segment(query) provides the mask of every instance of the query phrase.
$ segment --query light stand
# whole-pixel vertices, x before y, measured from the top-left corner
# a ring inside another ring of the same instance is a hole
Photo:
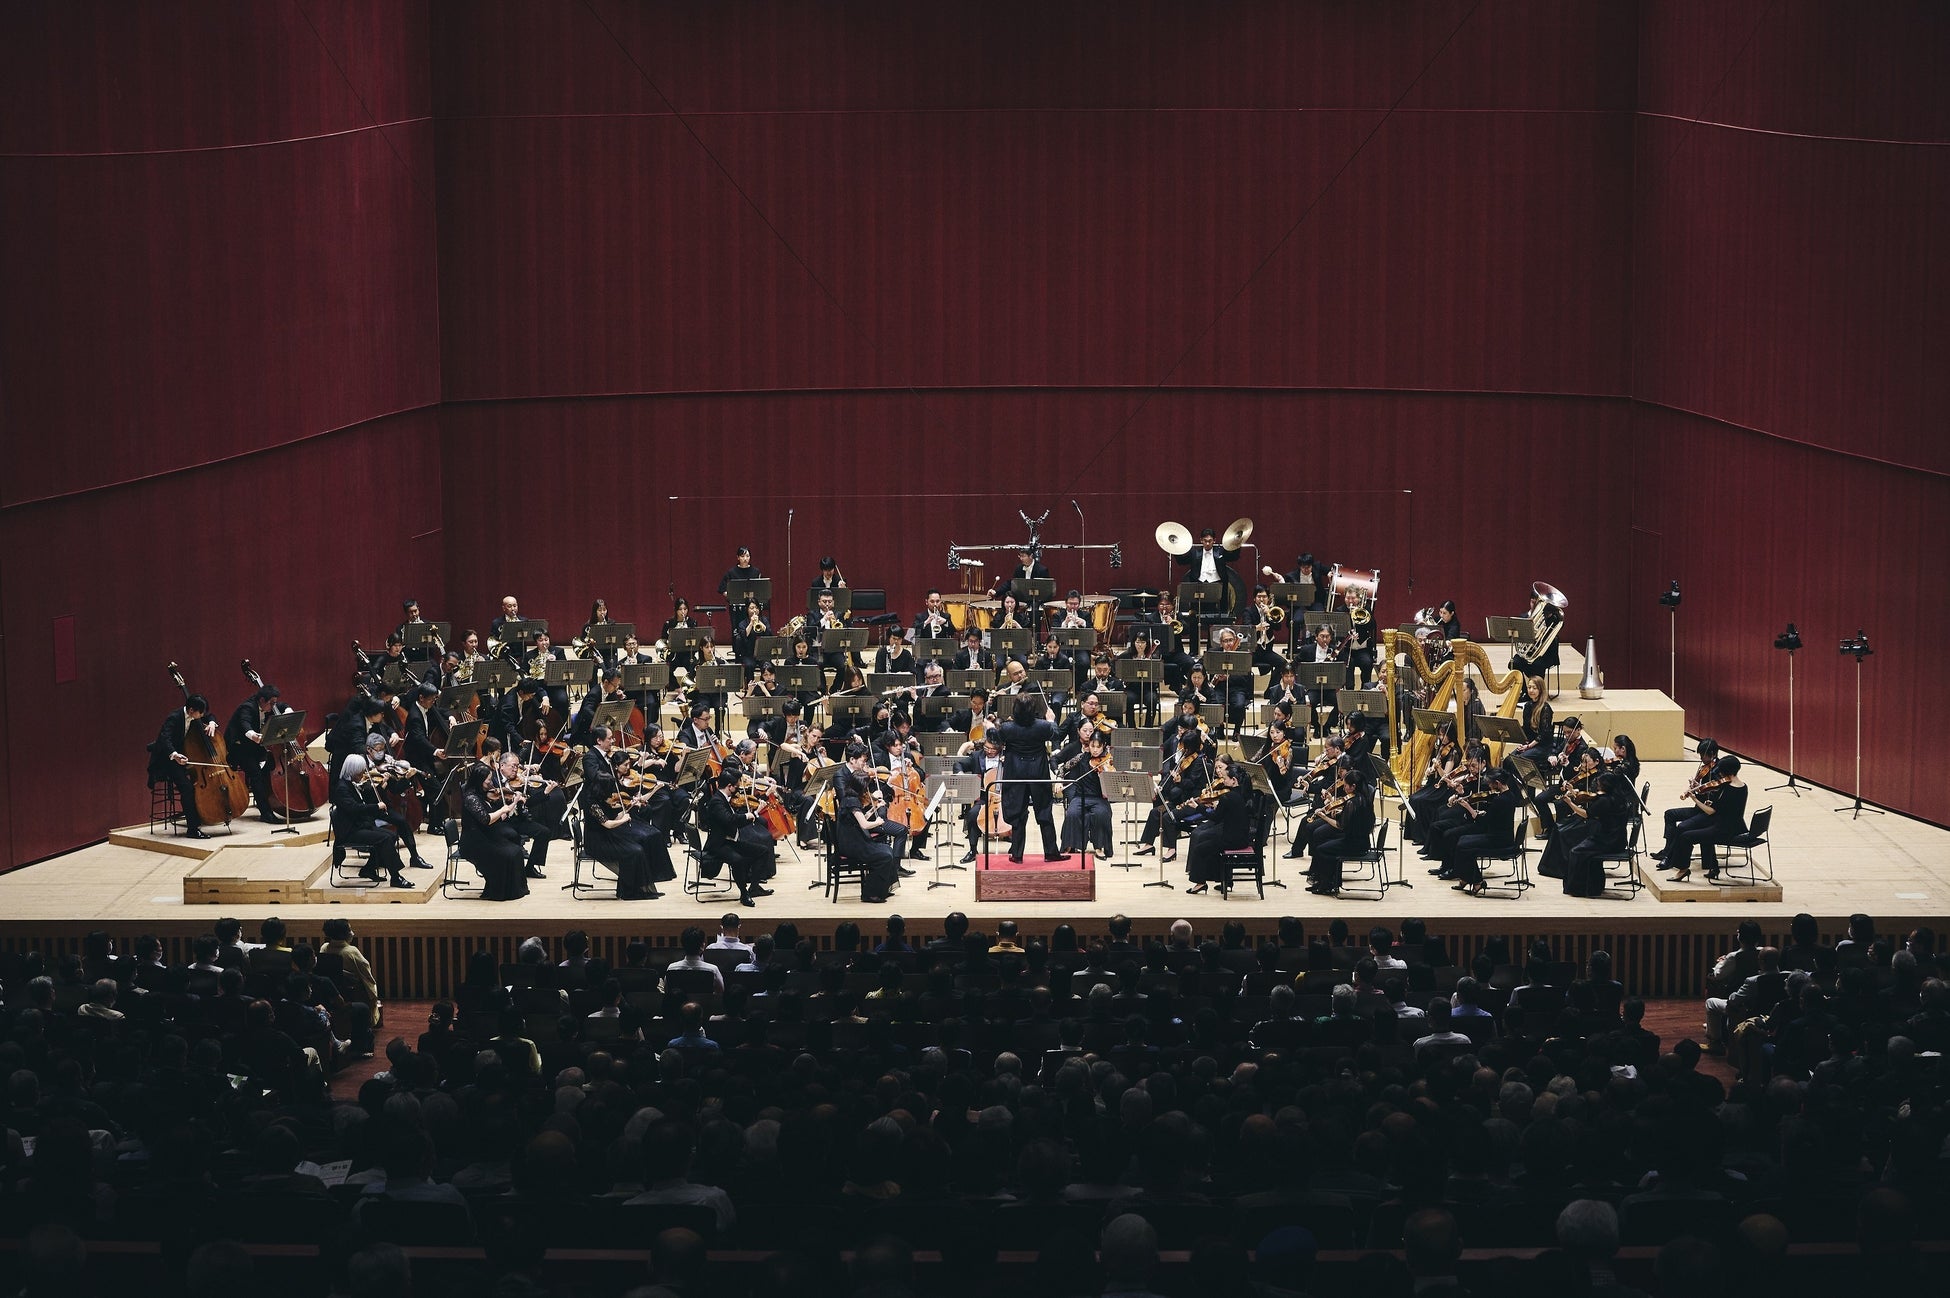
[[[1855,704],[1855,795],[1852,805],[1836,808],[1835,811],[1851,813],[1851,819],[1859,819],[1861,814],[1885,814],[1881,809],[1863,804],[1861,793],[1861,718],[1862,714],[1861,675],[1863,660],[1874,652],[1862,630],[1858,629],[1857,635],[1851,639],[1844,639],[1840,644],[1840,653],[1854,656],[1856,663]]]
[[[1677,703],[1676,694],[1676,613],[1682,598],[1679,580],[1674,577],[1669,589],[1659,597],[1659,602],[1669,610],[1669,686],[1668,697]]]
[[[1774,647],[1788,654],[1788,714],[1789,746],[1788,779],[1785,783],[1768,787],[1767,791],[1785,789],[1800,797],[1802,790],[1796,778],[1794,658],[1795,653],[1803,644],[1793,622],[1789,622],[1785,632],[1775,638]]]

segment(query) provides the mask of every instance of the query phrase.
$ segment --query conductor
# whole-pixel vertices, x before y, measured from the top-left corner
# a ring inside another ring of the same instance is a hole
[[[1002,796],[1004,815],[1011,827],[1009,859],[1017,864],[1023,862],[1027,826],[1024,811],[1032,806],[1041,834],[1045,861],[1058,862],[1068,858],[1059,851],[1052,810],[1052,775],[1047,749],[1056,736],[1053,713],[1036,698],[1018,697],[1012,720],[997,727],[1003,750],[1002,777],[1004,781]]]

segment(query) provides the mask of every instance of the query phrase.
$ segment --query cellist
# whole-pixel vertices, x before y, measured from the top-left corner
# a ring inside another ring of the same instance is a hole
[[[201,727],[208,737],[215,738],[218,724],[209,715],[209,703],[203,695],[193,694],[186,698],[183,707],[172,712],[162,722],[157,739],[149,746],[148,780],[152,784],[165,783],[174,787],[184,819],[187,838],[206,839],[196,806],[194,780],[189,767],[190,759],[185,750],[186,739],[194,728]]]

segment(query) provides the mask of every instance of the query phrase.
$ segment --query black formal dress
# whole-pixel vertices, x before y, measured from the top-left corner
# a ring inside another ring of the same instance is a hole
[[[867,868],[861,884],[862,901],[884,902],[898,879],[900,852],[895,844],[863,829],[856,817],[871,814],[871,791],[849,772],[841,776],[836,798],[837,813],[834,825],[834,848],[843,858],[863,864]]]
[[[1055,726],[1046,720],[1022,725],[1007,721],[998,727],[1003,749],[1003,777],[1006,782],[1002,795],[1004,814],[1011,826],[1010,857],[1019,861],[1023,857],[1027,831],[1026,812],[1032,809],[1041,832],[1045,858],[1054,859],[1060,855],[1054,823],[1048,747],[1055,737]]]
[[[584,852],[592,859],[609,866],[616,875],[619,900],[650,899],[658,895],[655,883],[674,877],[665,839],[654,827],[633,818],[612,830],[603,821],[615,818],[619,810],[607,801],[620,788],[610,759],[599,750],[592,750],[583,757],[583,780],[577,795],[583,811]],[[651,857],[653,853],[659,858],[654,869]]]
[[[1351,795],[1334,818],[1340,822],[1338,827],[1326,821],[1310,822],[1307,840],[1309,889],[1331,893],[1341,886],[1343,875],[1343,862],[1347,856],[1368,850],[1375,823],[1373,791],[1364,785]]]
[[[527,896],[528,890],[520,832],[512,816],[495,823],[491,817],[500,807],[487,799],[478,780],[470,780],[463,788],[461,796],[461,821],[458,854],[479,869],[485,884],[482,899],[490,901],[511,901]]]
[[[356,847],[368,851],[368,864],[360,870],[363,877],[376,879],[382,870],[396,883],[404,883],[402,872],[403,866],[393,825],[376,789],[368,781],[342,780],[333,785],[331,820],[335,843],[334,858],[342,861],[345,848]]]
[[[1562,884],[1565,895],[1596,898],[1603,893],[1605,885],[1603,855],[1624,851],[1627,841],[1629,816],[1636,799],[1628,794],[1602,793],[1586,805],[1587,817],[1581,822],[1582,830],[1570,843]],[[1560,824],[1560,838],[1564,837],[1570,825]]]
[[[1253,790],[1241,785],[1224,789],[1205,817],[1192,831],[1186,861],[1187,876],[1193,884],[1219,882],[1228,879],[1222,852],[1251,846]]]
[[[1051,764],[1062,773],[1065,785],[1065,814],[1060,846],[1065,854],[1080,852],[1088,848],[1107,859],[1113,851],[1113,813],[1103,789],[1101,775],[1087,764],[1087,757],[1073,741],[1055,753]]]
[[[1148,846],[1161,837],[1166,850],[1174,849],[1179,834],[1185,827],[1176,810],[1208,786],[1212,778],[1212,759],[1202,750],[1189,760],[1169,758],[1163,774],[1161,786],[1140,836],[1140,847]]]

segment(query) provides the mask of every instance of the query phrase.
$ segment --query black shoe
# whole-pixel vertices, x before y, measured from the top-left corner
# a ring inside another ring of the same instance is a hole
[[[391,880],[391,887],[398,889],[404,889],[411,890],[416,886],[401,875],[394,875]]]
[[[186,832],[184,836],[187,838],[197,840],[208,840],[211,836],[205,833],[199,827],[191,827]]]
[[[750,891],[750,895],[754,897],[762,897],[775,895],[773,890],[768,888],[755,886]]]
[[[756,908],[757,903],[752,897],[741,897],[738,904],[742,907],[747,908]]]
[[[913,846],[907,854],[909,859],[920,860],[926,860],[926,851],[923,847],[917,846]]]
[[[408,862],[409,868],[422,869],[431,869],[436,868],[422,857],[415,856]]]
[[[1156,850],[1154,844],[1140,844],[1132,853],[1133,856],[1148,856],[1153,855]]]
[[[901,877],[914,877],[917,871],[903,867],[897,867],[897,874]]]
[[[1045,854],[1045,863],[1055,863],[1067,861],[1070,857],[1069,853],[1059,853],[1052,855]]]
[[[1281,855],[1283,859],[1301,859],[1305,853],[1299,850],[1289,850]]]
[[[370,867],[362,868],[358,873],[358,877],[375,883],[379,882],[380,876],[376,868]]]
[[[973,863],[976,859],[978,854],[975,848],[971,847],[960,857],[960,862],[964,864]]]
[[[546,877],[544,873],[541,869],[530,866],[526,871],[526,877],[532,879],[542,879]]]
[[[1021,854],[1010,853],[1007,858],[1013,863],[1023,863],[1024,858]]]

